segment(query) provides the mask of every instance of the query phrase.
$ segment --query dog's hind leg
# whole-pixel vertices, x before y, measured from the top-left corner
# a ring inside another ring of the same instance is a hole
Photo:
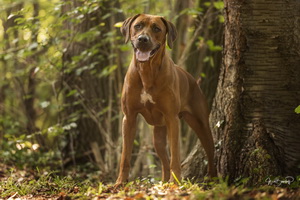
[[[208,124],[202,121],[201,121],[196,117],[190,113],[184,111],[183,116],[184,119],[188,124],[195,132],[200,140],[201,143],[206,153],[208,161],[208,175],[212,177],[214,177],[217,175],[216,172],[214,164],[214,145],[212,136]]]
[[[208,175],[212,177],[218,176],[217,175],[216,170],[214,164],[214,144],[213,139],[209,125],[208,114],[207,106],[204,97],[199,88],[195,88],[197,89],[194,92],[194,97],[191,102],[190,107],[191,105],[191,112],[183,112],[182,115],[184,119],[188,124],[195,132],[200,140],[201,143],[206,153],[208,161]]]

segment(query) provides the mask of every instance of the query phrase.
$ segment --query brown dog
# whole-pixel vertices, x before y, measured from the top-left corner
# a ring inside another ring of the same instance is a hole
[[[176,65],[167,54],[165,47],[166,41],[171,49],[173,45],[173,42],[176,38],[177,33],[173,24],[162,17],[142,14],[139,14],[125,20],[121,28],[121,32],[126,38],[126,43],[130,40],[134,49],[134,54],[125,78],[122,94],[122,109],[124,114],[122,131],[123,139],[122,158],[121,156],[120,170],[116,185],[120,184],[128,179],[130,166],[130,161],[136,129],[136,119],[138,114],[141,114],[149,124],[154,126],[153,140],[155,149],[162,163],[162,181],[174,180],[173,175],[170,179],[170,172],[174,172],[177,178],[181,181],[181,168],[179,138],[179,119],[183,118],[196,133],[202,144],[206,152],[208,159],[208,174],[211,176],[216,176],[216,172],[213,161],[214,155],[214,145],[212,136],[210,131],[208,119],[209,114],[205,98],[193,77],[181,68]],[[170,162],[166,151],[167,137],[169,143],[171,158]]]

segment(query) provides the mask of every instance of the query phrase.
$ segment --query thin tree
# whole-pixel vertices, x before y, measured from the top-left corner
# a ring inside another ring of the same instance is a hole
[[[121,64],[120,57],[115,51],[116,42],[112,37],[114,32],[119,30],[113,26],[116,22],[121,21],[120,17],[114,13],[112,8],[119,7],[118,1],[105,1],[97,3],[93,1],[66,0],[62,12],[66,18],[64,26],[67,31],[64,47],[62,80],[65,91],[64,99],[66,106],[64,113],[64,124],[70,124],[75,123],[77,127],[68,134],[68,144],[65,150],[65,164],[76,163],[82,161],[90,160],[95,162],[98,166],[103,174],[113,173],[118,160],[118,155],[119,151],[115,144],[117,136],[119,132],[119,110],[114,108],[119,107],[119,99],[118,95],[121,90],[120,85],[122,74],[120,75],[122,67],[116,64]],[[89,13],[84,11],[86,4],[90,9]]]

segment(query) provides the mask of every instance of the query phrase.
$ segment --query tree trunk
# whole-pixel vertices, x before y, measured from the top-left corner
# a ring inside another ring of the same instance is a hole
[[[36,79],[35,74],[36,66],[32,66],[34,67],[31,67],[28,73],[28,81],[27,88],[26,97],[23,101],[25,112],[25,114],[27,118],[27,130],[29,134],[35,133],[39,130],[36,125],[35,123],[37,114],[36,115],[36,111],[34,107],[34,103],[36,94],[35,95],[36,87]],[[38,23],[37,22],[37,20],[39,12],[39,4],[37,3],[33,3],[34,10],[33,15],[34,19],[35,17],[34,24]],[[44,142],[42,138],[37,136],[38,141],[41,146],[45,146]],[[37,43],[37,34],[32,35],[32,43]],[[37,56],[33,55],[30,59],[37,60]],[[31,50],[36,51],[36,47]]]
[[[27,72],[26,68],[30,68],[24,62],[20,61],[22,59],[17,59],[5,60],[2,56],[3,68],[3,80],[3,84],[0,89],[0,106],[1,116],[5,116],[5,109],[9,106],[4,106],[6,98],[7,89],[13,88],[12,82],[16,83],[15,84],[16,92],[12,96],[17,95],[12,99],[17,99],[19,107],[13,106],[15,110],[22,110],[21,114],[18,120],[22,121],[21,119],[24,115],[24,125],[27,133],[31,134],[38,131],[38,129],[35,123],[36,121],[36,111],[34,106],[35,98],[36,83],[35,70],[36,66],[31,67]],[[24,17],[21,13],[21,11],[24,7],[24,2],[19,2],[15,4],[6,8],[6,13],[7,17],[3,20],[4,36],[5,46],[5,50],[14,52],[18,49],[23,45],[21,38],[22,32],[20,28],[18,28],[18,20]],[[7,80],[6,76],[10,69],[11,67],[11,71],[18,71],[24,70],[24,75],[17,75],[13,76],[12,81]],[[33,5],[33,12],[34,24],[36,24],[39,12],[39,4],[35,2]],[[33,43],[37,43],[37,34],[33,34],[30,41]],[[26,59],[31,60],[36,60],[37,56],[35,54],[26,58]],[[44,146],[42,140],[39,136],[35,136],[39,142],[40,146]],[[32,48],[31,51],[36,51],[36,48]],[[14,28],[13,31],[9,31],[10,28]]]
[[[65,114],[66,118],[65,123],[75,122],[77,126],[75,130],[69,134],[68,144],[65,150],[67,161],[72,160],[75,165],[77,160],[86,160],[92,157],[104,174],[110,172],[116,167],[118,158],[118,151],[114,142],[119,132],[119,111],[112,109],[119,106],[119,94],[121,90],[120,85],[121,80],[120,69],[113,70],[121,66],[114,67],[114,63],[121,64],[119,54],[116,53],[116,41],[111,38],[108,33],[113,33],[115,23],[121,20],[119,16],[108,9],[119,6],[117,1],[105,1],[97,9],[92,12],[85,14],[80,18],[80,13],[65,21],[65,28],[71,32],[68,35],[69,40],[65,43],[66,50],[63,56],[64,66],[64,70],[63,83],[66,88],[65,95],[65,103],[68,105],[65,110]],[[69,13],[81,6],[82,2],[78,0],[74,0],[70,3],[66,3],[63,9],[64,14]],[[100,35],[94,35],[78,41],[78,36],[84,36],[88,32],[96,34],[95,29]],[[79,23],[72,22],[78,17],[81,19]],[[112,69],[111,73],[107,72]],[[79,57],[80,59],[74,62]]]
[[[210,118],[211,126],[217,147],[216,158],[218,171],[224,176],[229,176],[229,181],[233,182],[243,177],[250,177],[250,183],[259,183],[264,182],[266,177],[281,175],[295,176],[299,174],[300,148],[300,117],[293,111],[300,101],[300,40],[299,36],[300,30],[300,22],[299,18],[300,8],[300,2],[296,0],[289,1],[279,0],[275,1],[255,0],[248,1],[232,0],[225,0],[225,23],[223,59],[223,63],[219,79],[218,87]]]
[[[179,15],[177,19],[175,24],[177,31],[177,37],[174,43],[172,53],[172,57],[175,63],[178,63],[178,61],[186,45],[187,40],[188,36],[188,31],[187,31],[190,25],[191,20],[192,21],[190,16],[186,13],[181,13],[185,10],[191,7],[192,7],[192,2],[189,0],[181,1],[183,0],[177,0],[175,4],[174,11],[172,15],[175,13]],[[172,16],[171,19],[172,19],[176,16]]]
[[[5,101],[7,97],[6,92],[7,90],[10,86],[10,84],[6,77],[6,76],[8,69],[8,62],[2,57],[1,56],[1,60],[3,67],[1,66],[3,69],[3,71],[1,68],[1,72],[4,76],[3,77],[3,81],[1,81],[0,94],[0,118],[1,116],[0,125],[0,140],[2,141],[3,138],[5,133],[5,126],[4,119],[3,119],[7,111],[6,112],[6,108]],[[10,48],[9,37],[7,30],[12,27],[15,26],[14,19],[15,21],[16,16],[13,17],[5,20],[3,19],[1,19],[3,24],[3,37],[4,41],[7,41],[5,46],[4,49],[7,50]],[[10,16],[10,15],[13,11],[13,9],[12,8],[8,8],[7,10],[6,8],[6,16]]]

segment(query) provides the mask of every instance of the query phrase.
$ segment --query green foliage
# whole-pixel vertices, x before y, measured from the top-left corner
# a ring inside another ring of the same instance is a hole
[[[224,8],[224,2],[222,1],[217,1],[213,2],[214,7],[219,10],[223,10]]]
[[[14,194],[18,194],[16,195],[21,196],[31,195],[33,196],[41,194],[46,195],[54,195],[58,194],[62,192],[69,193],[74,193],[74,197],[76,197],[76,191],[80,186],[80,190],[86,191],[91,184],[87,181],[78,181],[70,176],[62,177],[58,176],[55,172],[45,172],[42,174],[37,174],[37,177],[34,178],[33,175],[22,173],[20,174],[15,174],[12,170],[12,175],[18,175],[16,176],[12,176],[3,181],[0,182],[0,197],[8,197]],[[25,177],[29,175],[30,179]]]
[[[83,5],[69,12],[61,14],[63,9],[70,2],[53,0],[49,1],[12,1],[6,0],[0,11],[0,73],[5,75],[0,77],[0,87],[4,102],[0,102],[0,139],[0,155],[5,162],[17,162],[21,165],[46,165],[47,161],[53,160],[53,164],[60,165],[60,151],[66,144],[65,136],[74,128],[74,119],[78,119],[81,109],[65,119],[60,118],[61,112],[68,107],[81,102],[77,101],[72,104],[64,104],[64,97],[79,97],[82,91],[73,88],[64,96],[65,89],[61,83],[63,76],[74,72],[79,77],[86,72],[100,77],[107,76],[113,73],[117,66],[111,65],[104,67],[102,71],[96,68],[101,60],[101,55],[94,61],[78,67],[78,63],[83,63],[98,55],[102,44],[95,43],[78,55],[73,56],[70,63],[63,62],[63,55],[68,51],[65,47],[75,42],[93,42],[95,38],[102,37],[104,41],[109,41],[115,38],[115,30],[106,35],[102,35],[105,28],[101,25],[82,32],[71,32],[64,28],[64,23],[69,22],[76,24],[82,23],[83,16],[97,11],[100,7],[102,1],[88,0],[84,1]],[[31,126],[35,126],[36,132],[29,132],[28,128],[30,119],[26,110],[25,100],[33,99],[32,108],[35,112],[36,118]],[[31,146],[40,145],[41,137],[45,144],[34,151]],[[29,85],[30,76],[34,81],[33,86]],[[35,13],[34,2],[38,7],[38,13]],[[30,87],[34,87],[34,92],[30,92]]]
[[[211,5],[218,10],[223,10],[224,8],[224,2],[222,1],[213,1],[215,2],[210,3],[212,2],[204,2],[204,4],[206,7],[210,7]]]
[[[222,49],[222,47],[218,45],[214,45],[214,42],[211,40],[207,40],[206,43],[208,46],[209,50],[213,52],[216,51],[221,51]]]
[[[23,134],[19,135],[13,134],[5,134],[4,139],[0,144],[2,148],[0,150],[0,156],[3,162],[8,163],[13,163],[18,166],[22,168],[28,167],[33,168],[36,166],[45,167],[57,166],[61,166],[61,149],[66,146],[64,137],[69,130],[76,127],[76,124],[72,123],[64,126],[56,125],[42,131],[31,134]],[[37,143],[36,138],[42,138],[47,141],[47,146],[41,146]],[[47,151],[47,149],[51,149],[51,151]]]
[[[203,8],[199,7],[195,7],[197,8],[187,8],[182,10],[177,17],[179,17],[181,15],[185,14],[190,15],[194,17],[198,17],[196,16],[203,14]]]
[[[13,168],[9,170],[10,177],[0,180],[0,198],[20,197],[25,198],[39,197],[41,195],[48,198],[63,199],[95,199],[93,198],[105,199],[190,199],[274,199],[280,198],[289,199],[297,197],[297,190],[289,188],[280,188],[266,185],[256,188],[247,188],[243,183],[248,182],[243,180],[238,186],[232,185],[228,185],[227,179],[216,178],[212,180],[207,178],[204,182],[197,183],[193,183],[189,180],[182,181],[180,185],[169,183],[158,182],[154,183],[152,179],[145,178],[132,181],[120,187],[115,188],[110,184],[106,184],[99,182],[92,183],[92,180],[85,178],[77,178],[70,175],[61,177],[55,172],[42,171],[38,169],[33,172],[29,173],[25,171],[18,171]]]
[[[209,40],[211,39],[205,41],[205,39],[204,38],[200,36],[199,38],[198,36],[198,40],[196,44],[198,46],[206,45],[209,51],[212,52],[217,52],[222,50],[222,47],[219,45],[215,45],[213,40]],[[208,63],[211,67],[215,67],[214,59],[213,56],[209,55],[204,58],[203,62]]]

